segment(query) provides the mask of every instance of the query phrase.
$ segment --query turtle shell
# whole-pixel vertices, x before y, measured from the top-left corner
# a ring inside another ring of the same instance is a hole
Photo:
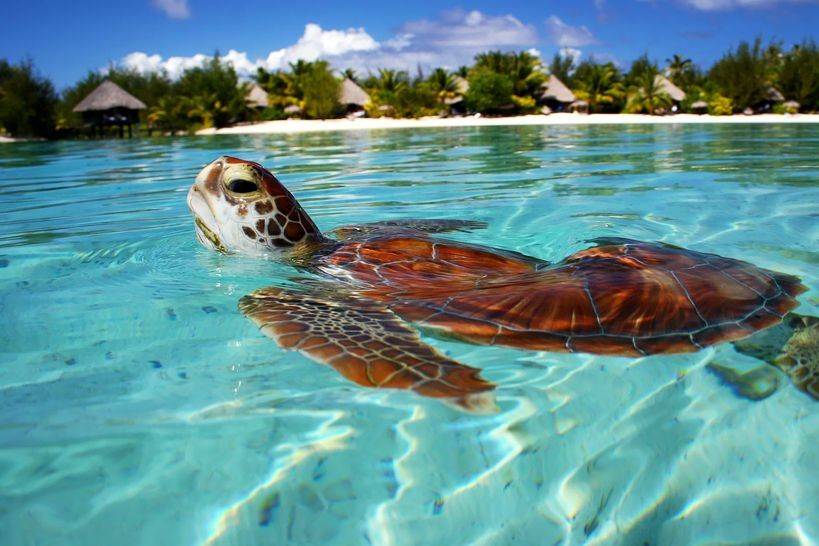
[[[795,297],[806,289],[796,277],[766,270],[745,262],[660,244],[626,240],[609,240],[552,265],[511,252],[405,234],[342,244],[332,253],[320,259],[319,269],[349,278],[359,284],[362,295],[383,302],[404,319],[445,332],[466,341],[531,349],[634,356],[695,351],[716,343],[738,339],[779,322],[786,313],[797,305]]]

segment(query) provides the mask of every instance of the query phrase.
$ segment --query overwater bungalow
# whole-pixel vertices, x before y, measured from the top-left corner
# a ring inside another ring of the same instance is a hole
[[[269,107],[269,98],[268,94],[261,86],[256,83],[253,83],[248,90],[245,99],[248,106],[255,109],[263,109]]]
[[[670,113],[676,113],[680,111],[680,105],[686,96],[685,92],[678,87],[663,75],[658,74],[655,78],[655,85],[660,88],[661,91],[666,93],[672,100],[672,104],[670,108]]]
[[[145,109],[146,105],[141,101],[121,88],[110,80],[105,80],[73,108],[73,112],[80,113],[86,126],[90,128],[92,135],[103,135],[104,128],[113,126],[118,127],[120,139],[124,137],[124,127],[127,126],[129,139],[132,135],[132,125],[139,123],[139,111]]]
[[[370,95],[355,82],[349,78],[345,78],[340,85],[339,96],[339,102],[344,107],[346,115],[353,116],[359,116],[363,115],[365,105],[370,102]]]
[[[561,112],[569,110],[573,102],[575,102],[576,98],[572,91],[559,79],[555,75],[550,75],[547,81],[543,83],[542,87],[543,91],[539,99],[545,108],[543,113],[554,112]]]

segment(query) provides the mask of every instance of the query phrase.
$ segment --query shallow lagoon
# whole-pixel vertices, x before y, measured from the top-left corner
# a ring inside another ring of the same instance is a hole
[[[763,365],[725,345],[694,354],[633,359],[556,354],[478,347],[426,337],[430,343],[497,383],[497,415],[470,415],[410,392],[364,390],[300,355],[281,351],[236,311],[237,298],[254,289],[300,275],[289,267],[259,260],[217,255],[197,246],[185,204],[186,189],[201,166],[223,152],[259,161],[278,174],[322,228],[394,218],[467,218],[487,221],[489,229],[454,236],[554,260],[587,246],[587,239],[608,235],[662,241],[737,258],[802,277],[810,291],[800,296],[800,313],[819,315],[819,125],[716,126],[518,127],[114,141],[6,144],[0,147],[0,392],[0,526],[3,544],[644,544],[812,544],[819,541],[819,406],[781,376],[779,390],[760,402],[742,398],[707,367],[714,362],[746,369]]]

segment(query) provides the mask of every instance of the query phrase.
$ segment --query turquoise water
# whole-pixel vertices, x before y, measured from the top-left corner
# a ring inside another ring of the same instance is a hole
[[[819,126],[725,126],[528,127],[199,138],[121,142],[18,143],[0,146],[0,527],[1,545],[135,544],[544,545],[819,544],[819,406],[778,373],[779,390],[761,402],[742,398],[707,367],[714,362],[746,369],[765,365],[724,345],[694,354],[636,359],[522,351],[424,339],[497,384],[498,414],[472,415],[406,391],[368,390],[352,385],[329,368],[278,348],[236,311],[237,298],[257,288],[300,275],[285,265],[209,252],[197,244],[184,198],[198,169],[222,153],[259,161],[278,174],[323,230],[350,223],[401,218],[462,218],[488,221],[488,229],[453,237],[512,249],[552,261],[587,246],[587,238],[614,236],[663,241],[737,258],[802,277],[810,291],[800,296],[799,313],[819,315]]]

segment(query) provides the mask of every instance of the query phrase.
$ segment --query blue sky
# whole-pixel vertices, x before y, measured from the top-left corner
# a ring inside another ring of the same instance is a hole
[[[681,53],[705,67],[738,41],[759,36],[778,39],[788,44],[816,37],[819,26],[819,2],[812,0],[583,0],[563,3],[508,0],[502,4],[481,1],[448,5],[429,1],[301,2],[180,0],[134,0],[126,2],[36,0],[18,3],[4,13],[3,30],[0,34],[0,56],[16,61],[28,57],[61,89],[92,69],[97,70],[113,62],[143,70],[166,69],[173,75],[218,50],[229,58],[241,73],[251,74],[258,65],[273,69],[297,58],[326,58],[338,68],[351,66],[363,72],[375,66],[414,68],[417,64],[455,66],[468,63],[475,52],[490,49],[536,49],[547,61],[559,49],[585,58],[592,55],[627,66],[632,59],[644,52],[661,62],[674,53]]]

